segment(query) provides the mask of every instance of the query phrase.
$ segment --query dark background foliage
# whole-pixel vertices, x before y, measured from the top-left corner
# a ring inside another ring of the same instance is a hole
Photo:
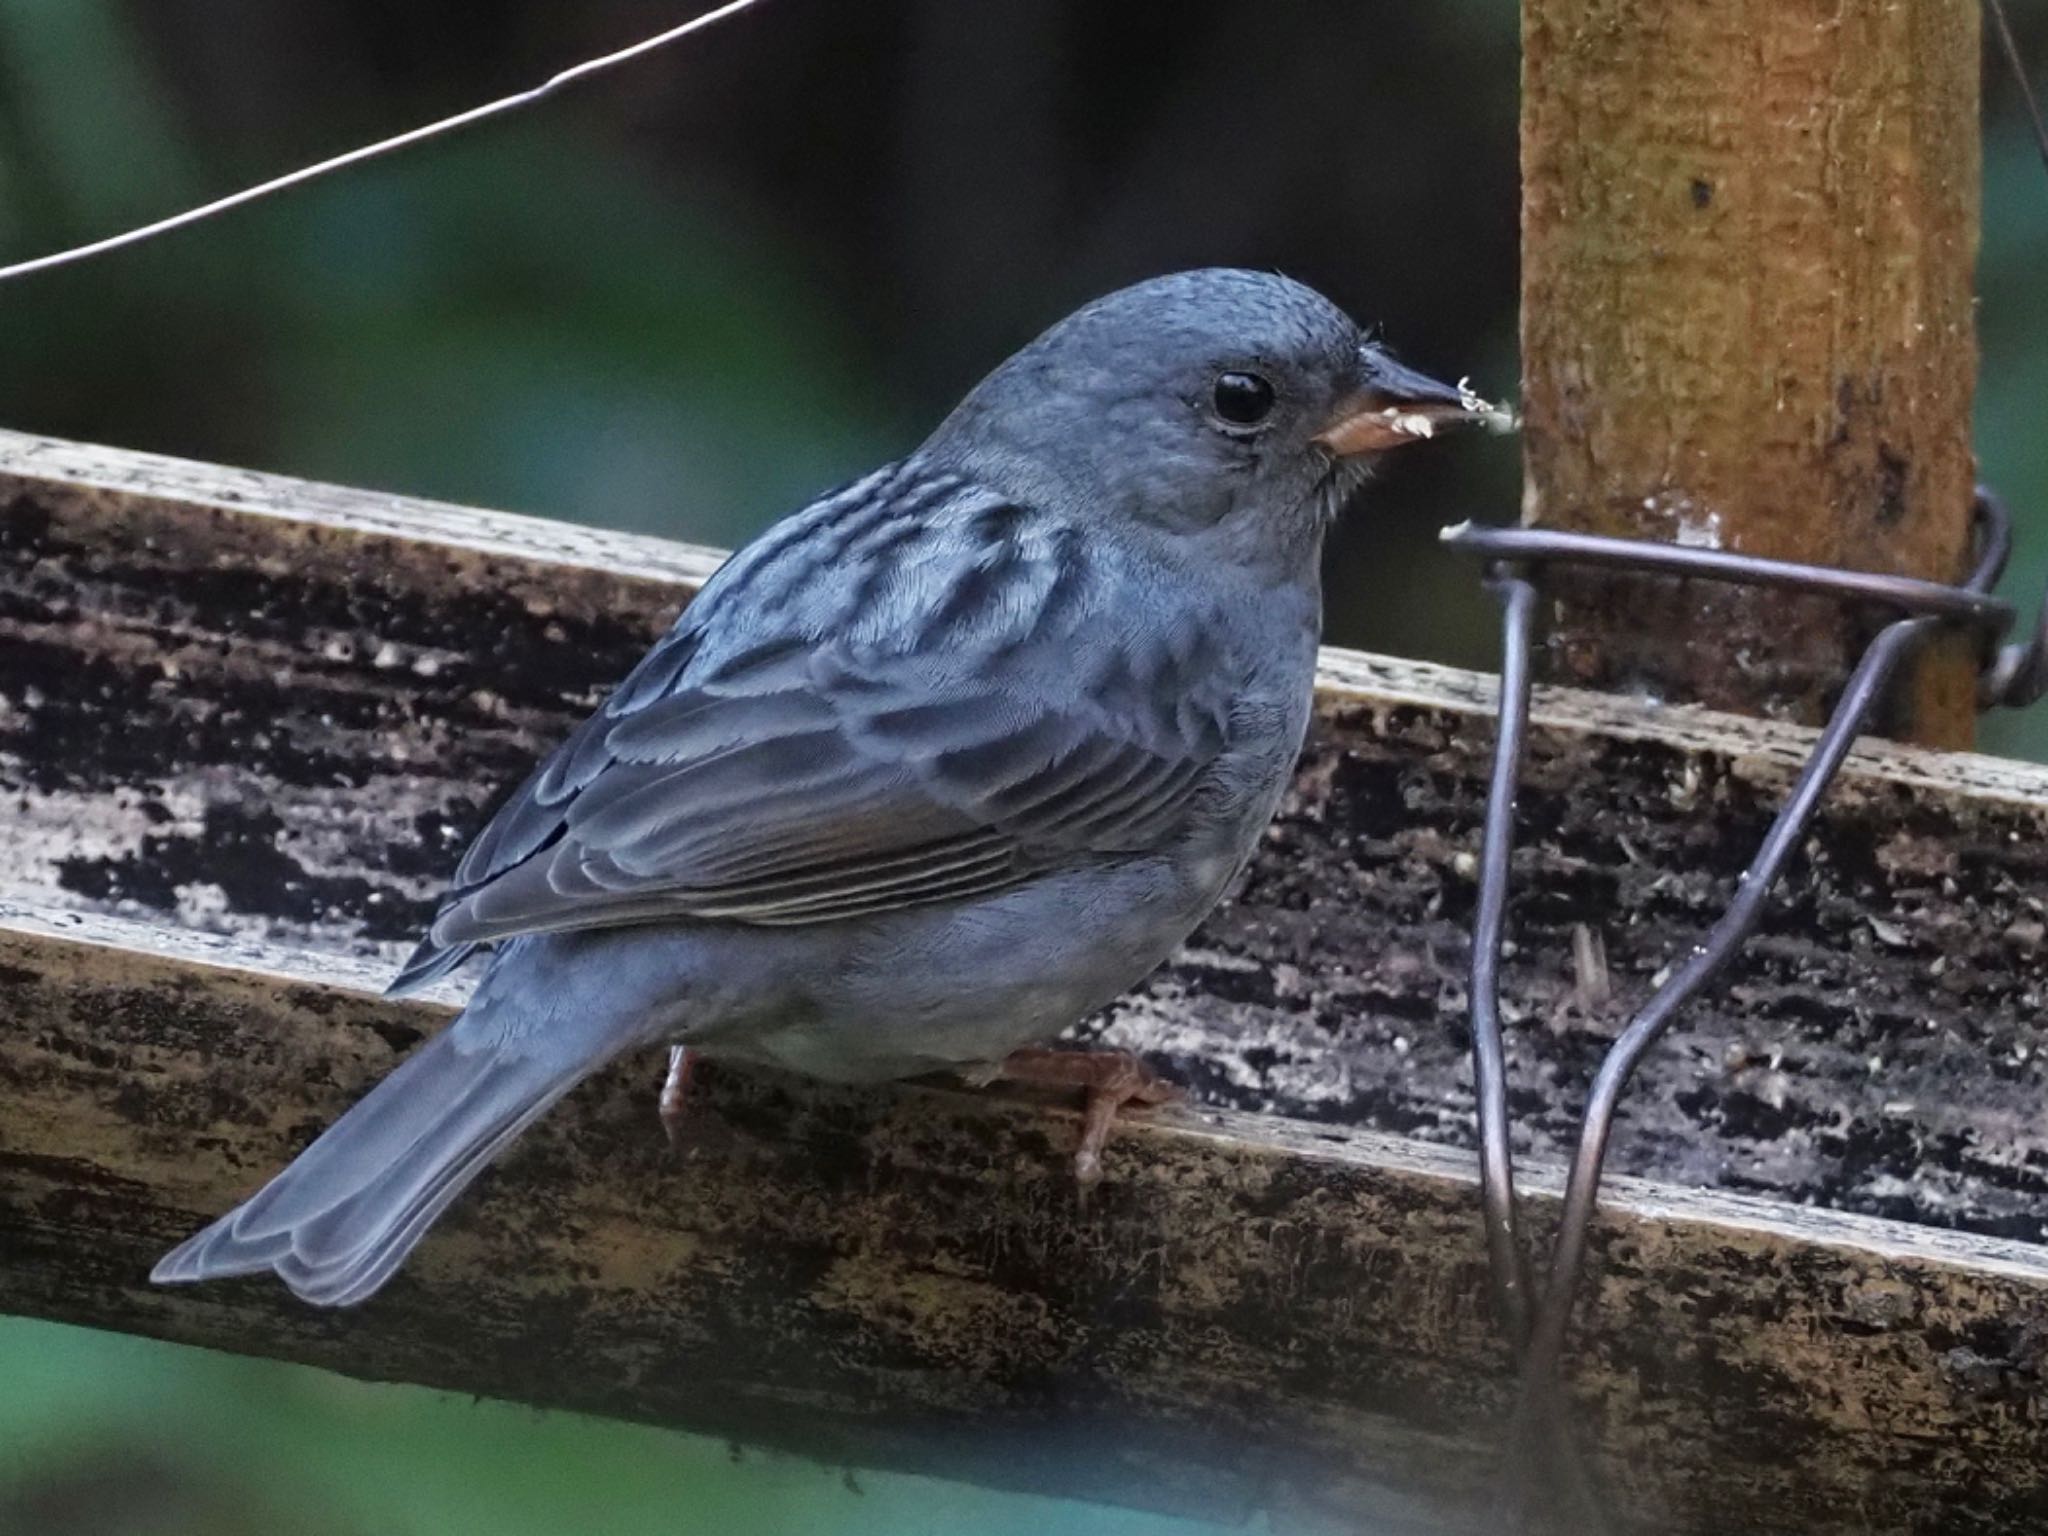
[[[731,545],[821,487],[903,450],[993,361],[1085,297],[1163,269],[1220,262],[1279,269],[1321,286],[1421,367],[1509,394],[1515,377],[1517,48],[1514,0],[1440,0],[1426,6],[1052,0],[771,0],[753,14],[538,111],[102,262],[0,290],[0,425]],[[667,1437],[16,1322],[0,1327],[0,1532],[728,1530],[1185,1530],[1193,1527],[887,1478],[853,1493],[833,1474]],[[0,260],[88,238],[510,90],[684,18],[695,6],[652,0],[0,0]],[[1441,523],[1514,515],[1519,464],[1510,441],[1407,454],[1329,551],[1334,641],[1486,666],[1492,618],[1470,575],[1432,547]],[[2048,191],[1997,59],[1989,66],[1979,442],[1986,471],[2023,509],[2016,592],[2048,573]],[[1986,731],[1989,748],[2048,756],[2048,728],[2015,719]],[[2029,56],[2048,61],[2048,15],[2026,15]]]

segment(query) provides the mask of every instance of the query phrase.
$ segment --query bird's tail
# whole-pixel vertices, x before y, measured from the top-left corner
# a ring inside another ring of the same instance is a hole
[[[319,1305],[342,1306],[360,1302],[385,1283],[448,1204],[515,1138],[572,1087],[637,1037],[626,1029],[592,1032],[592,1019],[504,1019],[504,1011],[522,1006],[518,998],[491,998],[488,976],[471,1008],[395,1070],[253,1197],[164,1256],[151,1272],[153,1282],[176,1283],[273,1270],[300,1298]]]

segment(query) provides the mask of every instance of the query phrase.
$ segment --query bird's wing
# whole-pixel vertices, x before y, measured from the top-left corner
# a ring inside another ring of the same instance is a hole
[[[1092,565],[1080,540],[1009,503],[951,479],[898,472],[801,513],[731,561],[601,709],[542,763],[468,850],[428,936],[393,988],[412,987],[452,966],[470,946],[521,934],[689,917],[769,926],[816,923],[987,892],[1077,858],[1155,847],[1187,809],[1228,735],[1229,703],[1197,628],[1144,628],[1123,615],[1088,623],[1087,657],[1069,643],[1094,602]]]

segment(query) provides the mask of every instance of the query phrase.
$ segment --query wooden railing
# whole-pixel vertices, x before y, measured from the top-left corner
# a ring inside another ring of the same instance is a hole
[[[576,1092],[450,1215],[392,1287],[355,1312],[315,1312],[266,1281],[154,1290],[143,1278],[157,1253],[247,1192],[450,1012],[450,998],[389,1003],[377,992],[491,799],[620,677],[717,559],[712,551],[4,433],[0,442],[0,1305],[14,1312],[703,1430],[838,1459],[1218,1514],[1266,1506],[1314,1529],[1482,1504],[1511,1382],[1486,1305],[1463,1038],[1464,934],[1490,734],[1486,677],[1357,654],[1325,653],[1315,728],[1292,791],[1240,894],[1144,989],[1090,1029],[1153,1054],[1193,1101],[1117,1131],[1095,1201],[1079,1209],[1065,1165],[1073,1112],[1042,1100],[921,1083],[861,1092],[711,1068],[687,1154],[672,1157],[654,1119],[659,1059],[628,1062]],[[1572,1388],[1596,1468],[1634,1524],[1661,1531],[2028,1530],[2048,1508],[2048,1142],[2039,1021],[2048,993],[2048,773],[2013,763],[1874,745],[1856,758],[1752,955],[1652,1061],[1626,1110],[1573,1362]],[[1562,692],[1543,695],[1521,815],[1511,1067],[1541,1228],[1585,1075],[1627,1004],[1704,930],[1809,738],[1801,730]]]

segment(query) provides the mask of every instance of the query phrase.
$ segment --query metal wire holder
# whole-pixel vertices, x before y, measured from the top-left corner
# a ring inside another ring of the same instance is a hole
[[[1961,585],[1758,558],[1731,552],[1539,529],[1460,525],[1443,531],[1444,545],[1482,560],[1485,580],[1504,606],[1497,736],[1484,821],[1478,896],[1473,925],[1469,1004],[1481,1162],[1483,1212],[1494,1302],[1521,1369],[1517,1440],[1526,1440],[1535,1407],[1558,1376],[1616,1109],[1635,1069],[1688,1003],[1719,977],[1757,925],[1792,853],[1799,846],[1831,782],[1898,670],[1939,627],[1961,626],[1982,636],[1985,660],[1979,684],[1979,708],[2026,705],[2048,691],[2048,610],[2025,643],[2001,643],[2016,621],[2012,604],[1991,595],[2011,550],[2011,516],[1994,493],[1979,486],[1974,501],[1976,568]],[[1560,564],[1818,593],[1894,614],[1864,651],[1778,815],[1739,881],[1734,898],[1703,939],[1632,1017],[1604,1058],[1590,1089],[1569,1171],[1561,1221],[1539,1289],[1520,1235],[1510,1140],[1500,997],[1516,801],[1529,721],[1538,572]]]

